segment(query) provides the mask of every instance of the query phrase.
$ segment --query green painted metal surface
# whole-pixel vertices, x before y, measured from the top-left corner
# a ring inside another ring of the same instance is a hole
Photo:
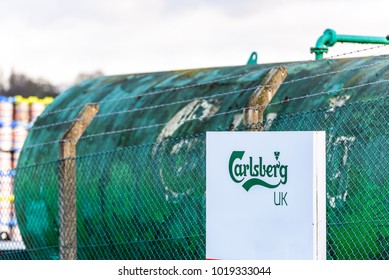
[[[286,67],[289,74],[265,112],[269,130],[308,129],[328,129],[332,158],[327,160],[330,171],[327,184],[331,187],[329,200],[345,193],[338,180],[346,180],[335,176],[347,145],[346,139],[357,133],[359,124],[368,113],[386,116],[385,105],[368,112],[348,110],[346,114],[338,114],[337,107],[388,97],[389,84],[389,56],[378,57],[216,68],[101,77],[79,83],[57,97],[36,122],[26,141],[20,157],[15,179],[15,197],[17,217],[25,243],[32,258],[58,258],[58,142],[71,121],[86,103],[99,103],[100,111],[77,146],[77,217],[79,258],[151,259],[155,258],[168,259],[204,259],[205,196],[205,160],[204,131],[226,130],[242,126],[243,109],[249,98],[271,67],[281,65]],[[387,135],[387,121],[384,117],[381,123],[383,131],[381,136],[375,133],[362,133],[363,139],[372,137],[372,142],[363,142],[357,149],[364,149]],[[352,165],[352,179],[364,188],[358,178],[368,161],[361,165]],[[379,179],[366,182],[372,186],[387,188],[387,171]],[[336,126],[353,128],[351,132],[346,129],[341,133],[330,131]],[[330,241],[341,245],[346,237],[338,235]],[[328,213],[336,212],[334,218],[342,209],[336,208]],[[374,121],[374,115],[369,115],[369,123]],[[364,254],[354,258],[367,258]],[[389,234],[386,226],[383,234]],[[362,158],[353,158],[357,163]],[[310,111],[311,115],[302,113]]]
[[[103,77],[85,81],[60,94],[36,122],[27,139],[24,147],[55,141],[59,141],[69,123],[54,125],[74,119],[85,103],[100,103],[100,110],[98,115],[88,128],[85,134],[89,135],[148,126],[155,126],[148,129],[142,129],[109,135],[104,135],[79,140],[78,153],[82,155],[124,147],[154,142],[160,135],[165,126],[179,112],[185,108],[202,108],[192,114],[205,119],[186,123],[168,137],[177,137],[194,134],[211,129],[227,128],[242,112],[228,114],[206,119],[207,113],[222,113],[243,108],[249,98],[271,67],[278,65],[285,65],[288,71],[288,76],[271,103],[278,103],[284,100],[330,91],[331,93],[270,106],[267,111],[276,112],[281,111],[288,114],[311,109],[327,107],[334,96],[348,96],[347,104],[387,95],[387,83],[367,84],[379,80],[389,79],[388,56],[367,58],[332,60],[326,61],[299,63],[258,65],[219,68]],[[23,149],[20,159],[20,166],[40,163],[58,159],[58,142],[31,148]],[[341,89],[359,85],[363,86],[351,90]],[[207,111],[202,116],[201,111]]]
[[[346,43],[350,43],[373,44],[389,44],[388,36],[386,37],[364,36],[347,35],[337,34],[333,29],[327,29],[322,36],[320,36],[314,48],[311,48],[311,52],[314,52],[316,56],[316,59],[323,59],[323,53],[328,53],[328,47],[334,46],[336,42]]]

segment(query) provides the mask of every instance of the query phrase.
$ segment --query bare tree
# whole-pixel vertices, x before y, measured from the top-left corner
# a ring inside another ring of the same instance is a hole
[[[101,76],[105,75],[104,74],[101,70],[96,70],[96,71],[88,73],[81,73],[76,77],[75,82],[78,83],[85,80]]]
[[[42,97],[51,96],[56,97],[59,93],[55,86],[54,86],[47,81],[42,79],[34,80],[26,76],[27,75],[12,72],[9,78],[9,88],[4,91],[4,95],[11,96],[20,95],[25,97],[32,96],[36,96],[42,98]]]

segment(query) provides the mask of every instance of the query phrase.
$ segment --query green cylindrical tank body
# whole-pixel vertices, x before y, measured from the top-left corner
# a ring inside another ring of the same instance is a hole
[[[350,208],[345,207],[350,200],[362,206],[357,200],[364,196],[355,189],[378,188],[388,197],[388,172],[386,155],[377,153],[374,161],[367,155],[353,152],[371,149],[387,151],[387,118],[389,79],[389,56],[375,57],[215,68],[101,77],[81,82],[58,96],[47,108],[31,129],[21,154],[15,180],[15,197],[17,218],[27,250],[33,258],[59,259],[58,172],[58,160],[59,140],[85,103],[98,103],[101,109],[77,144],[77,234],[79,259],[205,259],[205,131],[242,129],[243,110],[248,100],[267,73],[274,66],[281,65],[287,67],[288,75],[265,112],[265,130],[327,130],[327,179],[328,221],[340,221],[344,215],[349,215]],[[346,229],[336,226],[335,222],[327,238],[329,246],[349,242]],[[332,253],[328,248],[328,258],[369,258],[363,254],[347,255],[352,248],[339,246],[343,253]],[[364,104],[371,99],[378,100],[375,111],[352,110],[351,104]],[[364,171],[369,165],[381,170],[378,175],[364,181],[358,176],[370,176]],[[361,130],[380,121],[381,133]],[[352,162],[346,166],[342,160],[348,152]],[[348,177],[335,175],[339,168],[343,168]],[[389,234],[385,226],[380,234]],[[350,199],[338,199],[346,194]],[[376,229],[372,243],[378,234]],[[352,183],[352,189],[346,187]]]

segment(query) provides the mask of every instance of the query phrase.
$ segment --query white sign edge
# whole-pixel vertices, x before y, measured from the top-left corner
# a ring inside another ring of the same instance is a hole
[[[314,240],[315,238],[314,247],[315,245],[313,260],[326,260],[326,191],[326,135],[325,131],[315,131],[313,139],[313,148],[314,150],[313,155],[314,187],[315,185],[314,194],[314,224],[315,222],[314,231]]]

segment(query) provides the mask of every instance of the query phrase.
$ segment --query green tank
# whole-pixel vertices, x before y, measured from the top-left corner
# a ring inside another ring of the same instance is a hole
[[[242,130],[243,110],[252,94],[272,67],[284,65],[289,73],[264,113],[265,130],[327,130],[327,258],[355,259],[388,258],[389,247],[382,241],[389,236],[387,204],[389,197],[388,172],[388,114],[389,56],[374,57],[241,66],[100,77],[82,82],[60,94],[38,119],[32,128],[22,150],[15,178],[15,198],[17,218],[25,245],[30,256],[35,259],[59,259],[58,173],[59,141],[72,121],[86,103],[99,103],[100,110],[77,145],[77,227],[78,259],[205,259],[205,131]]]

